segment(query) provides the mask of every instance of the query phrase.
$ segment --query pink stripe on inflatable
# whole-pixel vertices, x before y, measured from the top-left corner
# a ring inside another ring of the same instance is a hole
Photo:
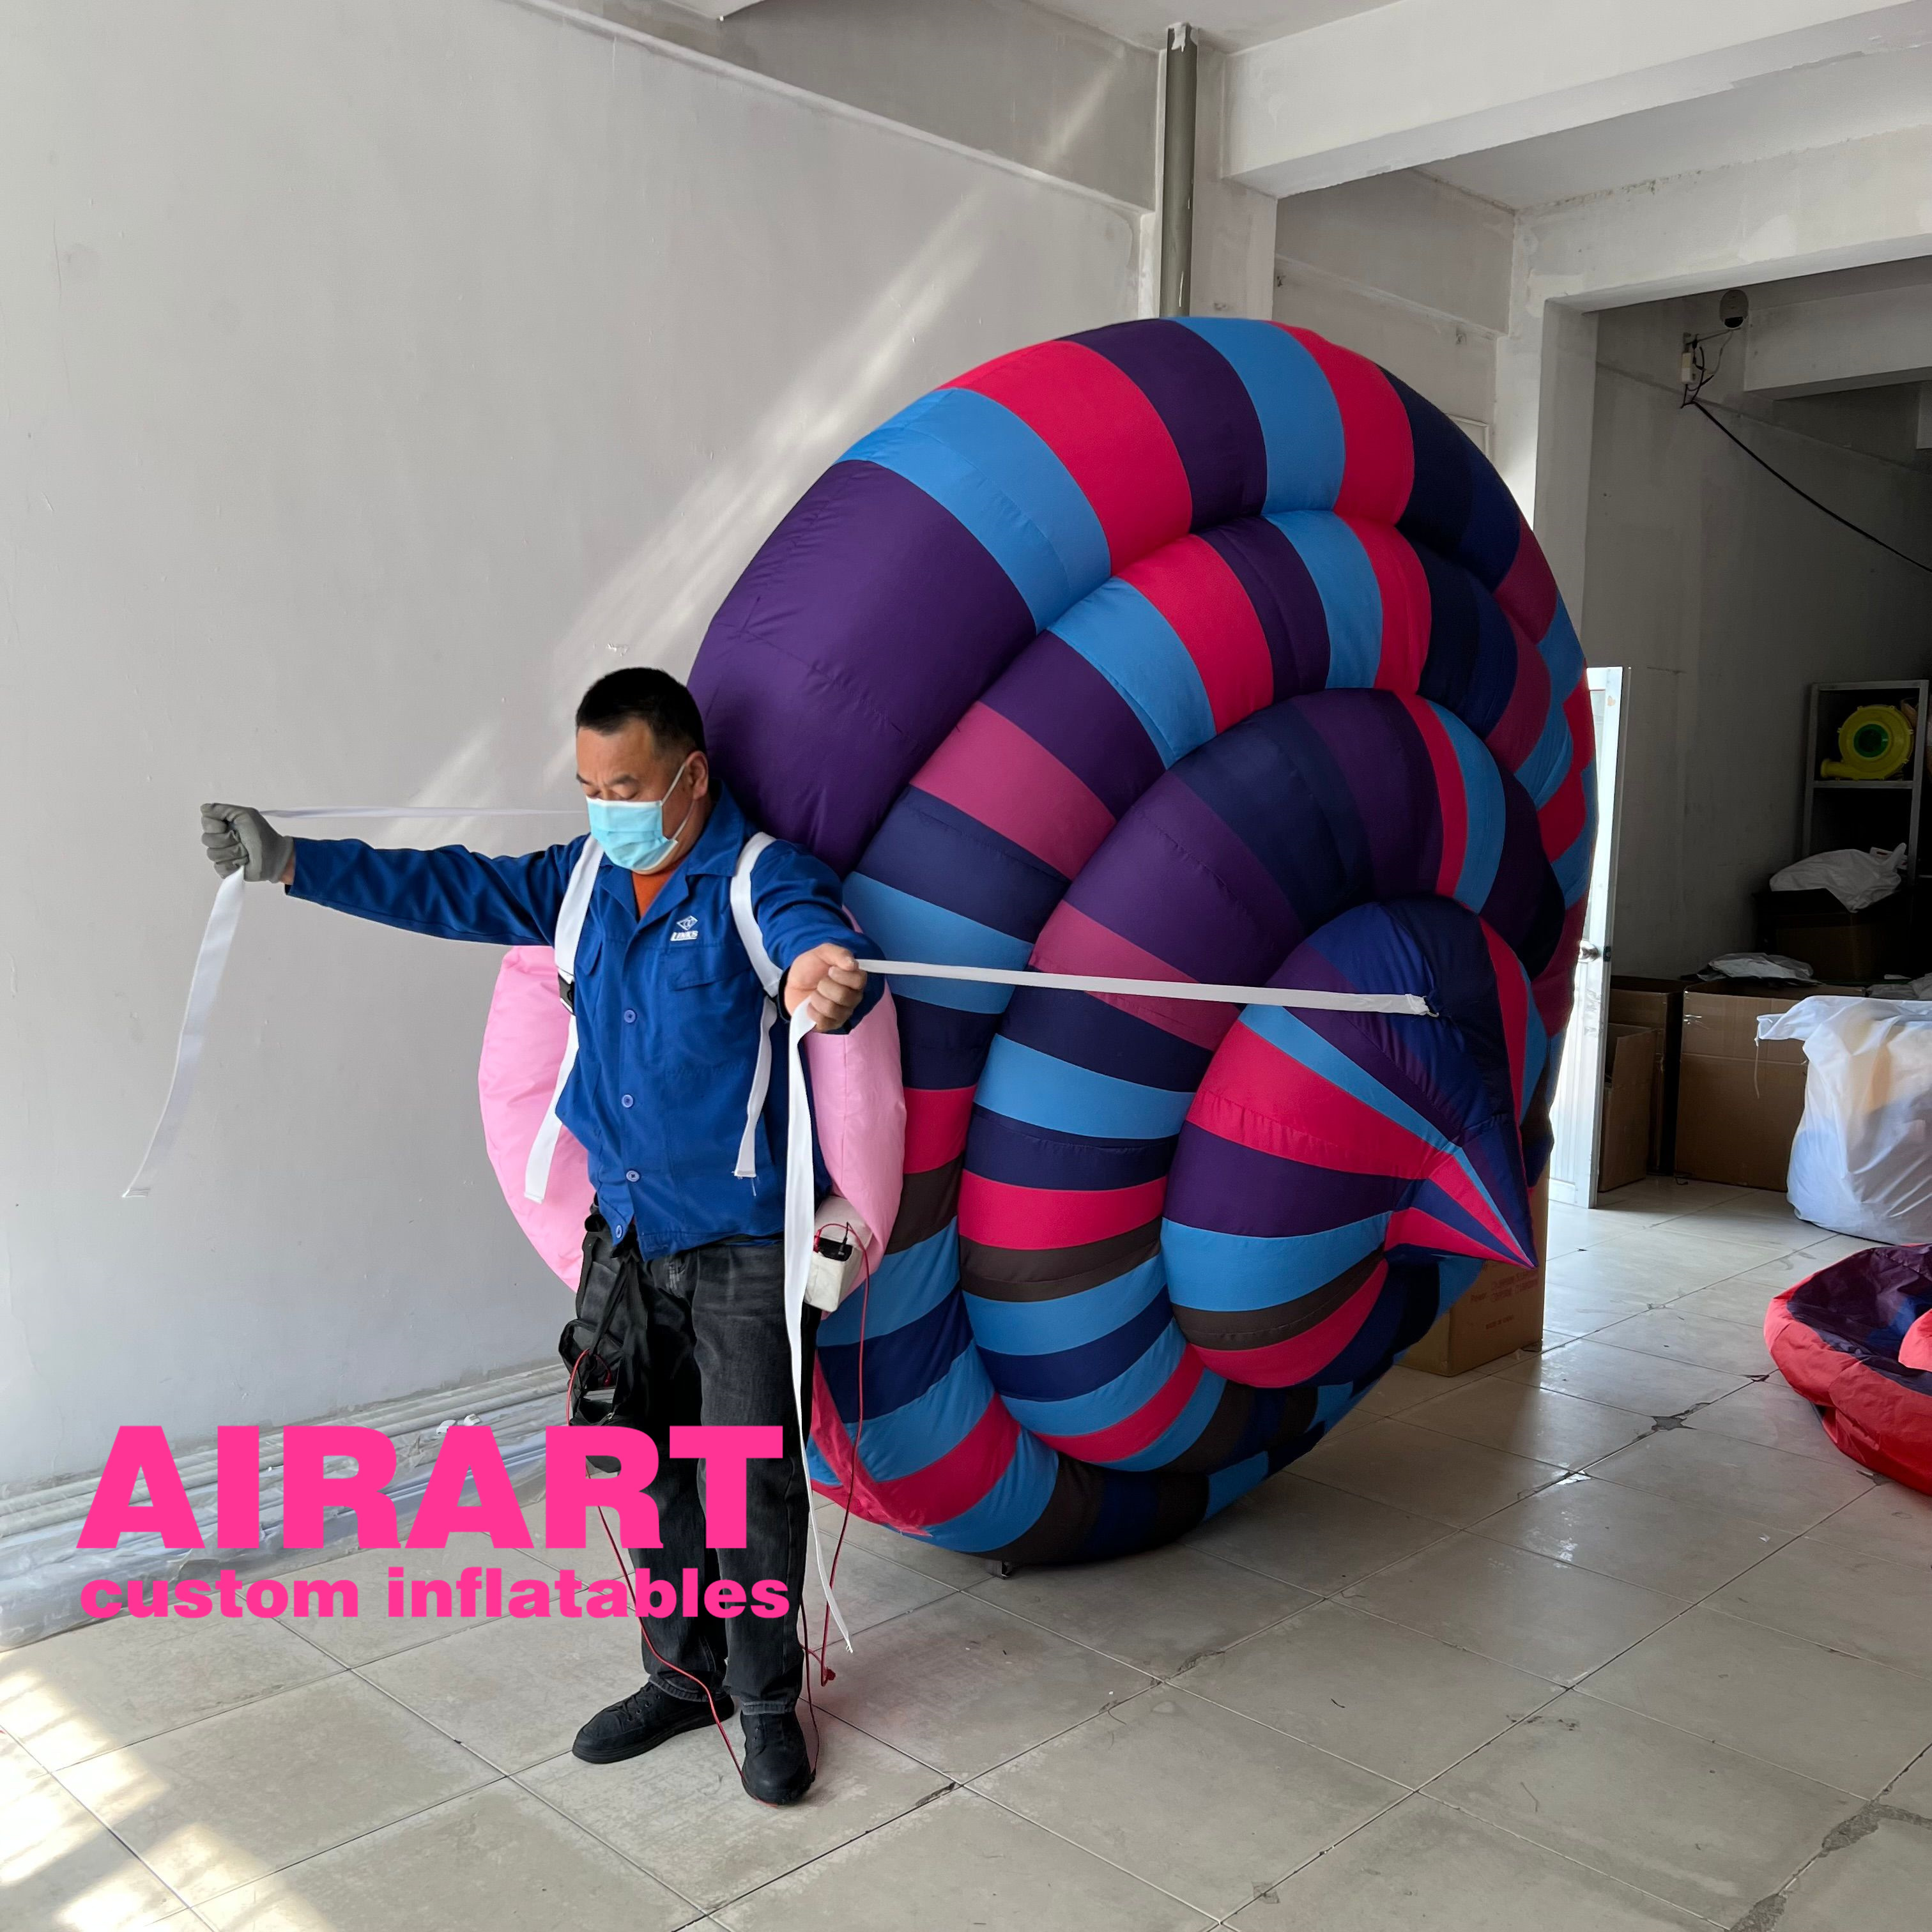
[[[1581,940],[1587,902],[1587,895],[1568,909],[1551,961],[1532,983],[1532,998],[1546,1030],[1553,1040],[1565,1022],[1570,1006],[1576,949]]]
[[[1514,952],[1485,922],[1480,926],[1492,966],[1508,1057],[1510,1095],[1520,1108],[1525,1070],[1528,994],[1520,964]]]
[[[1432,604],[1426,578],[1412,546],[1399,532],[1382,524],[1348,518],[1348,527],[1360,543],[1374,572],[1380,595],[1382,629],[1376,688],[1412,694],[1419,689],[1428,652],[1432,620]]]
[[[1334,508],[1346,516],[1366,518],[1393,525],[1407,507],[1414,482],[1414,448],[1406,410],[1383,371],[1364,358],[1302,328],[1286,328],[1313,356],[1328,382],[1340,412],[1346,450],[1344,475]]]
[[[950,1451],[922,1469],[902,1478],[868,1481],[868,1489],[898,1520],[919,1525],[940,1524],[964,1513],[980,1502],[1006,1471],[1016,1453],[1018,1427],[1001,1402],[992,1398],[972,1430]]]
[[[945,801],[1041,860],[1070,880],[1076,875],[1113,826],[1114,818],[1104,804],[1081,779],[1018,725],[983,704],[974,704],[914,779],[914,788]]]
[[[1548,669],[1537,649],[1520,628],[1511,625],[1516,643],[1516,677],[1510,696],[1502,716],[1484,740],[1502,771],[1513,774],[1534,748],[1541,736],[1552,700]]]
[[[1391,1216],[1385,1242],[1390,1246],[1406,1244],[1484,1261],[1495,1261],[1522,1267],[1534,1266],[1534,1257],[1525,1253],[1514,1238],[1500,1228],[1490,1240],[1480,1240],[1417,1207],[1399,1210]]]
[[[997,358],[944,386],[973,390],[1000,404],[1032,429],[1052,448],[1087,499],[1106,533],[1114,572],[1187,532],[1192,518],[1192,491],[1183,463],[1163,421],[1139,387],[1112,361],[1083,345],[1064,340],[1046,342]]]
[[[908,1087],[905,1090],[905,1171],[910,1176],[939,1168],[964,1154],[975,1090],[972,1086],[946,1090],[920,1090]]]
[[[1024,1251],[1083,1245],[1131,1232],[1158,1220],[1164,1199],[1166,1177],[1115,1191],[1038,1189],[991,1180],[968,1171],[962,1178],[958,1221],[962,1235],[982,1245]]]
[[[1081,1461],[1096,1463],[1114,1462],[1140,1453],[1154,1443],[1172,1424],[1193,1396],[1207,1370],[1198,1352],[1190,1347],[1172,1376],[1157,1393],[1132,1414],[1106,1429],[1082,1436],[1058,1436],[1037,1431],[1040,1442]]]
[[[1305,1065],[1285,1055],[1246,1026],[1237,1026],[1223,1043],[1186,1117],[1190,1121],[1234,1142],[1285,1159],[1348,1172],[1388,1174],[1412,1180],[1434,1176],[1443,1156],[1438,1150]]]
[[[1250,1350],[1223,1351],[1204,1348],[1198,1350],[1207,1366],[1250,1387],[1281,1388],[1313,1379],[1352,1341],[1367,1318],[1387,1278],[1387,1262],[1380,1259],[1360,1287],[1330,1315],[1304,1332],[1274,1344]]]
[[[1216,731],[1223,731],[1274,700],[1273,664],[1265,635],[1246,591],[1221,556],[1200,538],[1190,536],[1137,562],[1120,574],[1154,605],[1177,634],[1196,668],[1208,695]]]
[[[1417,699],[1407,706],[1427,751],[1442,808],[1441,848],[1436,884],[1438,895],[1453,898],[1467,856],[1468,820],[1466,790],[1460,767],[1441,717],[1432,706]]]
[[[1498,603],[1533,644],[1538,643],[1546,635],[1558,608],[1558,592],[1548,563],[1520,509],[1517,550],[1512,565],[1494,592]]]
[[[1030,964],[1042,971],[1090,974],[1098,976],[1188,981],[1189,976],[1166,962],[1137,946],[1063,899],[1050,916],[1030,955]],[[1106,994],[1090,994],[1174,1036],[1210,1048],[1218,1046],[1239,1014],[1235,1006]]]

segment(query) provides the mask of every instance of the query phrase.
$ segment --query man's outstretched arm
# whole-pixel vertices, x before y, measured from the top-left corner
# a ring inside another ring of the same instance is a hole
[[[452,846],[426,850],[374,848],[359,842],[290,838],[251,808],[214,804],[202,808],[203,842],[212,863],[224,876],[239,869],[249,883],[282,883],[294,896],[380,922],[431,936],[497,944],[549,944],[552,940],[566,887],[582,841],[526,855],[494,858]]]

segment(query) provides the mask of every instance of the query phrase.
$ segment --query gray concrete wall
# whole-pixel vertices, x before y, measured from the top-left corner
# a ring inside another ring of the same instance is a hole
[[[199,848],[198,802],[554,804],[572,811],[547,826],[439,827],[416,837],[542,843],[575,829],[567,721],[590,678],[626,659],[685,667],[716,601],[791,500],[855,436],[936,382],[1014,346],[1133,314],[1140,279],[1138,211],[705,62],[509,1],[13,0],[0,14],[0,1485],[94,1464],[120,1421],[158,1421],[189,1440],[224,1422],[279,1423],[484,1375],[548,1354],[567,1302],[512,1222],[485,1161],[476,1108],[476,1053],[498,955],[340,919],[262,887],[250,892],[193,1118],[153,1200],[122,1202],[166,1083],[189,970],[214,883]]]
[[[1022,0],[768,0],[722,21],[707,20],[664,0],[566,0],[568,4],[805,88],[1152,209],[1156,197],[1156,121],[1159,56]]]
[[[1618,971],[1670,976],[1751,943],[1750,894],[1797,854],[1807,690],[1812,682],[1932,674],[1932,579],[1828,520],[1752,464],[1696,412],[1680,409],[1676,372],[1682,333],[1717,327],[1714,297],[1606,310],[1600,317],[1583,639],[1592,662],[1630,666],[1613,958]],[[1871,394],[1749,404],[1747,418],[1724,416],[1756,448],[1822,500],[1910,553],[1932,560],[1932,474],[1914,464],[1896,431],[1880,432]],[[1736,407],[1742,356],[1735,341],[1706,400]]]

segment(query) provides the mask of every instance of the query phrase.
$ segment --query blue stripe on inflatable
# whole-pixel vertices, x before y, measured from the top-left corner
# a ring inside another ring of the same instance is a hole
[[[1452,896],[1467,908],[1478,911],[1487,902],[1494,887],[1504,846],[1507,812],[1500,770],[1486,747],[1453,714],[1438,709],[1462,776],[1467,808],[1467,842],[1463,864]]]
[[[1052,1498],[1058,1470],[1058,1455],[1023,1432],[1016,1439],[1012,1461],[980,1501],[958,1516],[928,1527],[926,1534],[938,1546],[967,1551],[992,1551],[1013,1543],[1037,1521]]]
[[[1297,338],[1271,322],[1242,319],[1182,317],[1178,320],[1208,340],[1234,370],[1252,400],[1262,430],[1268,461],[1268,490],[1264,514],[1298,510],[1331,510],[1339,496],[1346,466],[1346,442],[1341,416],[1331,388],[1312,355]]]
[[[1007,1301],[966,1293],[965,1300],[976,1341],[982,1350],[1004,1354],[1027,1354],[1070,1350],[1111,1336],[1162,1297],[1166,1282],[1160,1259],[1156,1257],[1106,1282],[1066,1295],[1040,1300]]]
[[[850,1295],[836,1311],[822,1317],[816,1334],[819,1348],[856,1346],[860,1338],[862,1320],[866,1338],[872,1341],[910,1325],[942,1304],[958,1281],[956,1222],[949,1222],[943,1229],[910,1247],[888,1253],[872,1272],[868,1291]]]
[[[1240,1022],[1282,1052],[1438,1151],[1449,1151],[1452,1144],[1442,1132],[1288,1010],[1280,1008],[1252,1006],[1244,1010]]]
[[[978,1354],[970,1348],[956,1358],[945,1375],[912,1400],[878,1415],[867,1406],[860,1452],[867,1474],[877,1480],[889,1480],[916,1474],[952,1450],[975,1427],[993,1394]]]
[[[974,535],[998,561],[1027,603],[1037,628],[1046,628],[1055,616],[1109,576],[1111,568],[1104,530],[1084,495],[1049,446],[1031,428],[999,403],[970,389],[950,388],[932,392],[854,446],[843,460],[868,461],[896,472],[942,505]]]
[[[1002,1354],[982,1346],[980,1355],[1004,1400],[1060,1401],[1106,1387],[1132,1371],[1165,1334],[1178,1334],[1164,1298],[1156,1298],[1112,1329],[1088,1342],[1052,1352],[1022,1352]]]
[[[1173,1423],[1144,1450],[1107,1462],[1106,1466],[1130,1473],[1161,1469],[1193,1446],[1216,1412],[1228,1383],[1218,1374],[1206,1371]]]
[[[1018,968],[1024,965],[1032,949],[1028,941],[995,930],[855,872],[843,884],[845,903],[868,935],[886,950],[886,956],[938,960],[952,964]],[[896,999],[908,999],[974,1012],[1004,1012],[1013,991],[1010,987],[922,980],[909,982],[889,980]]]
[[[1539,810],[1560,788],[1568,772],[1573,748],[1568,724],[1559,706],[1552,704],[1538,742],[1514,775]]]
[[[1576,904],[1587,889],[1592,852],[1593,828],[1588,823],[1569,848],[1552,862],[1552,869],[1566,908]]]
[[[1318,1384],[1313,1423],[1318,1426],[1330,1428],[1351,1410],[1361,1398],[1348,1384],[1333,1382]]]
[[[1547,1032],[1532,999],[1526,1002],[1527,1022],[1521,1088],[1516,1100],[1519,1120],[1528,1112],[1531,1100],[1546,1066],[1549,1046]]]
[[[1559,710],[1586,672],[1586,657],[1567,609],[1559,598],[1550,627],[1538,646],[1551,678],[1552,710]]]
[[[1135,712],[1166,766],[1215,736],[1210,704],[1193,661],[1167,621],[1144,595],[1130,584],[1114,578],[1067,612],[1052,626],[1053,633],[1100,672]]]
[[[1192,1100],[1192,1091],[1178,1092],[1100,1073],[1044,1054],[1003,1035],[993,1041],[976,1096],[976,1104],[987,1111],[1034,1127],[1102,1138],[1144,1141],[1164,1138],[1178,1133]]]
[[[1262,1452],[1210,1476],[1205,1516],[1212,1516],[1266,1478],[1269,1472],[1266,1454]]]
[[[1379,666],[1382,622],[1380,590],[1372,566],[1360,542],[1339,517],[1325,511],[1286,512],[1267,519],[1287,537],[1309,572],[1323,605],[1329,640],[1328,688],[1372,688]]]
[[[1151,1346],[1124,1372],[1084,1393],[1052,1400],[1005,1397],[1006,1406],[1023,1428],[1036,1433],[1062,1437],[1084,1436],[1112,1426],[1142,1407],[1159,1392],[1178,1366],[1186,1346],[1176,1325],[1166,1322]]]
[[[1173,1280],[1185,1289],[1183,1306],[1204,1312],[1238,1312],[1274,1306],[1328,1282],[1382,1244],[1389,1217],[1380,1214],[1310,1234],[1280,1237],[1250,1236],[1191,1227],[1171,1220],[1162,1222],[1162,1246]]]

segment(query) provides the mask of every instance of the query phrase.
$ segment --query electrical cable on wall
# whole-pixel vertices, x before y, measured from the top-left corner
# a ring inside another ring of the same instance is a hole
[[[1745,308],[1742,296],[1738,296],[1735,322],[1726,313],[1725,327],[1716,357],[1706,365],[1703,346],[1711,336],[1689,337],[1685,340],[1681,374],[1684,392],[1681,406],[1695,410],[1748,457],[1798,496],[1841,526],[1866,538],[1913,567],[1932,574],[1932,565],[1907,553],[1822,502],[1764,458],[1727,425],[1701,399],[1702,391],[1718,374],[1732,334],[1742,327]]]

